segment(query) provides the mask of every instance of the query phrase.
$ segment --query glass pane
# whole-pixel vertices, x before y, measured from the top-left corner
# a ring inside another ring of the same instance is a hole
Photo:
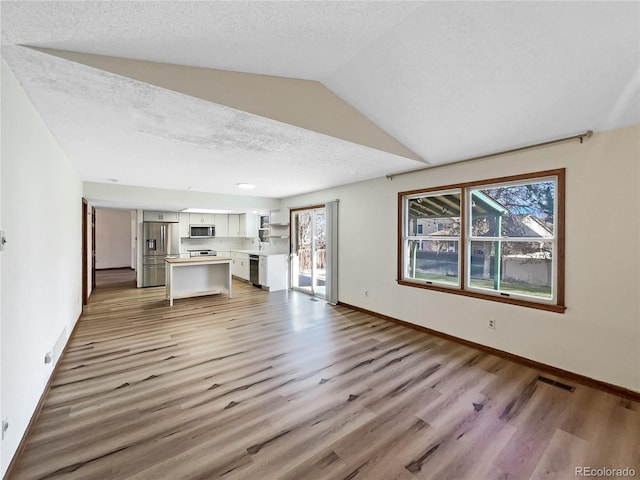
[[[555,181],[534,182],[500,187],[481,188],[469,190],[471,197],[471,226],[472,236],[535,238],[551,238],[554,234]]]
[[[460,192],[448,193],[426,194],[418,198],[412,198],[407,200],[408,220],[408,236],[426,236],[430,237],[447,236],[460,236]]]
[[[325,297],[326,293],[326,236],[325,209],[314,210],[315,216],[315,258],[314,281],[314,294],[321,297]]]
[[[471,245],[469,266],[470,278],[470,287],[515,294],[527,295],[547,299],[552,299],[552,268],[553,246],[552,242],[512,242],[498,241],[494,242],[472,241]]]
[[[407,243],[407,250],[406,254],[407,264],[406,278],[423,280],[455,285],[459,285],[459,253],[459,241],[446,241],[426,239],[424,240],[409,240]]]
[[[312,234],[311,230],[312,226],[311,222],[312,218],[311,212],[307,211],[297,212],[294,217],[295,227],[295,256],[293,260],[294,275],[292,280],[293,286],[307,291],[312,293]]]

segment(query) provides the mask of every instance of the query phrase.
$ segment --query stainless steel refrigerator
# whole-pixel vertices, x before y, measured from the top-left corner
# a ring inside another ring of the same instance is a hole
[[[165,258],[169,255],[179,255],[179,223],[144,222],[143,227],[143,287],[161,286],[165,284],[165,273],[166,265]]]

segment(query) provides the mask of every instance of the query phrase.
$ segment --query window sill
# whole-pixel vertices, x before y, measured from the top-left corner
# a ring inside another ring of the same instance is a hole
[[[562,305],[533,302],[515,298],[494,296],[473,291],[459,289],[459,288],[434,285],[430,285],[422,283],[418,283],[405,280],[397,280],[397,284],[401,285],[435,291],[452,294],[475,298],[502,303],[520,306],[562,314],[566,311],[566,306]]]

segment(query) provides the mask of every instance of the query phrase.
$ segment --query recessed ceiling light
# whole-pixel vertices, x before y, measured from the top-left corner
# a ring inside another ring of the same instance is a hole
[[[241,189],[251,189],[255,188],[255,186],[254,184],[246,183],[237,183],[236,186]]]

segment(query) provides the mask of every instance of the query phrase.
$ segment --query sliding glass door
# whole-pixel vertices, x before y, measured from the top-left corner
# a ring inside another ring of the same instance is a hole
[[[292,270],[292,287],[318,297],[324,298],[326,294],[326,231],[325,210],[324,206],[291,211],[292,219],[292,260],[291,264]]]

